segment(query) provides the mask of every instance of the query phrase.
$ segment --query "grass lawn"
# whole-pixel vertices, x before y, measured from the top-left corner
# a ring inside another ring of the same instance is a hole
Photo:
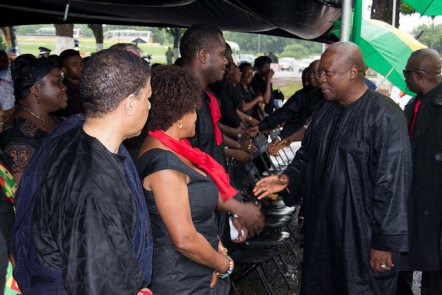
[[[294,94],[294,93],[302,88],[302,84],[300,80],[289,79],[286,79],[282,80],[278,80],[274,81],[274,85],[273,87],[274,89],[278,89],[284,94],[284,98],[287,99]]]
[[[20,51],[21,54],[30,53],[35,55],[39,55],[39,47],[45,47],[52,50],[55,50],[56,44],[56,38],[36,39],[22,38],[19,35],[17,38]],[[150,43],[146,44],[138,44],[144,55],[148,54],[152,56],[152,63],[166,63],[165,53],[167,49],[167,46],[163,46],[156,43]],[[80,39],[80,49],[83,56],[88,56],[92,53],[96,51],[96,47],[95,40],[91,39]],[[112,45],[117,42],[111,42],[105,41],[104,46],[106,49]]]

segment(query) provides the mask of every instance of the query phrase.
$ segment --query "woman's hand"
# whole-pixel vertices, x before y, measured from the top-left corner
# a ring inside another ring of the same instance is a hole
[[[248,231],[246,227],[242,225],[242,224],[238,217],[235,214],[232,219],[232,223],[237,231],[238,231],[238,238],[234,240],[232,240],[232,242],[237,243],[244,243],[246,240],[248,235]]]
[[[219,278],[219,273],[216,271],[215,270],[212,274],[211,282],[210,283],[210,287],[211,289],[215,288],[218,282]]]

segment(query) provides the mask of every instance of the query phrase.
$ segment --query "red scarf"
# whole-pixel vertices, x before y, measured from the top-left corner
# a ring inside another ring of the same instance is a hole
[[[218,103],[214,95],[206,91],[206,93],[210,100],[210,104],[209,105],[211,113],[214,130],[216,142],[217,145],[220,145],[222,142],[222,137],[218,124],[219,119],[220,121],[221,115],[221,114]]]
[[[200,149],[192,147],[187,139],[183,139],[179,141],[176,140],[160,130],[149,131],[149,135],[159,140],[163,144],[169,148],[174,152],[182,156],[207,173],[212,179],[217,187],[223,201],[227,201],[239,192],[230,185],[229,177],[221,164],[220,164],[209,155],[201,151]]]

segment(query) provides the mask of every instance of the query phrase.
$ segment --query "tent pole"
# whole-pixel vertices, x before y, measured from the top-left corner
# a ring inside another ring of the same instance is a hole
[[[351,26],[352,8],[352,0],[343,0],[342,3],[341,24],[341,28],[340,41],[349,41],[350,39]]]
[[[397,4],[397,0],[393,0],[392,18],[392,26],[395,27],[396,27],[396,18]]]

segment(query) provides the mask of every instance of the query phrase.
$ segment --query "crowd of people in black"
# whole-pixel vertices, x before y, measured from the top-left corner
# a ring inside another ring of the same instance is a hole
[[[288,207],[303,201],[304,231],[305,237],[301,294],[412,294],[413,271],[422,270],[422,294],[442,294],[442,143],[441,60],[438,53],[430,49],[419,50],[410,57],[404,73],[408,87],[417,94],[403,112],[391,99],[369,88],[365,77],[366,67],[360,49],[350,42],[334,43],[302,73],[303,87],[278,108],[282,95],[273,89],[272,57],[262,56],[251,63],[236,64],[220,30],[208,25],[194,25],[185,32],[180,43],[181,58],[172,65],[155,65],[151,69],[134,44],[117,44],[94,54],[85,62],[77,50],[67,49],[58,56],[36,57],[30,54],[15,56],[0,51],[0,149],[1,222],[0,241],[0,289],[4,288],[6,267],[9,259],[21,293],[27,294],[230,294],[230,276],[235,268],[235,261],[228,255],[238,246],[262,231],[265,221],[258,201],[270,194],[279,193]],[[257,179],[250,171],[269,159],[267,153],[274,155],[295,141],[302,141],[302,146],[284,173]],[[269,142],[266,153],[259,147],[257,136]]]

